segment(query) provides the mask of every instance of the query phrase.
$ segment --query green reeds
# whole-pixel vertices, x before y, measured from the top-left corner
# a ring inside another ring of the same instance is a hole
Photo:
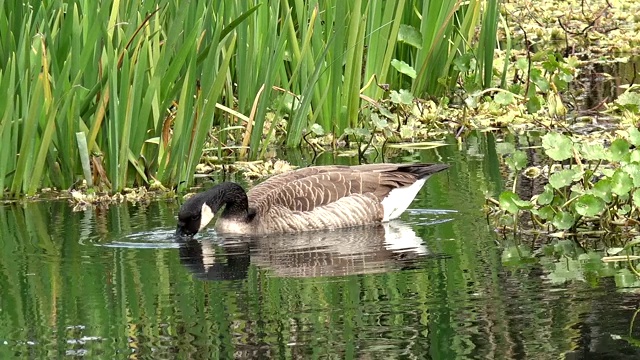
[[[4,2],[0,5],[0,21],[2,44],[0,51],[0,82],[7,95],[0,99],[0,189],[8,189],[10,195],[33,194],[41,187],[68,188],[88,176],[82,165],[81,155],[90,154],[95,186],[115,193],[137,182],[149,182],[148,174],[167,185],[183,187],[190,182],[208,131],[213,121],[215,105],[223,90],[230,59],[234,53],[236,41],[232,29],[240,22],[229,12],[223,22],[224,2],[213,5],[197,2],[178,4],[170,1],[125,3],[117,1],[94,2],[77,0],[27,4]],[[85,133],[87,150],[79,154],[77,132]],[[168,112],[173,105],[176,109],[175,118]]]
[[[283,144],[296,148],[314,123],[337,136],[357,124],[363,109],[362,97],[378,100],[386,98],[385,90],[372,84],[389,84],[391,89],[411,88],[415,96],[443,95],[456,86],[458,74],[452,65],[455,58],[471,54],[477,59],[476,80],[480,86],[491,86],[493,49],[496,43],[497,1],[427,1],[411,0],[373,1],[312,1],[290,0],[198,2],[139,2],[72,0],[54,0],[46,2],[0,2],[0,84],[6,95],[0,98],[0,190],[10,195],[33,194],[42,187],[69,188],[83,180],[103,190],[118,192],[129,186],[149,184],[156,179],[164,185],[181,189],[189,185],[212,126],[218,127],[212,137],[227,149],[240,149],[240,157],[260,158],[270,144]],[[390,66],[395,58],[414,67],[419,76],[412,80]],[[397,42],[400,29],[414,29],[421,39],[414,43]],[[86,148],[80,152],[77,142],[86,138]],[[287,119],[286,129],[278,128],[281,118]],[[478,41],[474,37],[478,24],[482,25]],[[87,170],[87,154],[92,168],[90,180]],[[276,128],[284,131],[284,138],[276,137]]]

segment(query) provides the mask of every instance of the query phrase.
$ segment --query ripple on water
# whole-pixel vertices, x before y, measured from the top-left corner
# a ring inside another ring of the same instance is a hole
[[[108,243],[100,244],[95,244],[98,246],[117,248],[149,249],[170,249],[179,247],[179,243],[177,243],[174,234],[176,230],[163,228],[159,228],[146,231],[141,231],[124,235],[123,237],[114,239]]]

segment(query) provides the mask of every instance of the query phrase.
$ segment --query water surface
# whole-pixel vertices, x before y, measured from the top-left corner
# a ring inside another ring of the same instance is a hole
[[[511,266],[502,264],[503,247],[497,235],[487,224],[482,211],[485,192],[494,193],[503,187],[492,137],[470,137],[462,146],[453,145],[435,150],[398,155],[397,161],[451,162],[449,171],[433,176],[403,218],[387,225],[255,239],[223,238],[210,229],[191,241],[176,242],[172,236],[178,204],[171,202],[115,206],[74,212],[64,200],[0,206],[0,358],[86,357],[91,358],[269,358],[448,359],[461,358],[522,359],[636,358],[639,354],[633,340],[640,335],[632,321],[637,305],[636,294],[618,291],[608,277],[592,283],[579,279],[555,282],[547,271],[538,264]],[[318,163],[355,163],[354,159],[323,155]],[[293,157],[292,161],[305,166],[305,160]]]

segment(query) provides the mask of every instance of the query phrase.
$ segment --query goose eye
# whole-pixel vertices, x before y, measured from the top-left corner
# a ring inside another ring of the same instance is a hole
[[[200,219],[201,215],[200,214],[196,214],[191,216],[191,220],[196,221]]]

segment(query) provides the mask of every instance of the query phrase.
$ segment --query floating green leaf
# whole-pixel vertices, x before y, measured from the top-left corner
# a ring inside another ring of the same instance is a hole
[[[629,157],[629,144],[626,140],[622,139],[615,139],[611,144],[609,151],[609,159],[612,161],[623,161]]]
[[[580,153],[583,158],[587,160],[602,160],[607,158],[606,151],[601,143],[597,143],[593,144],[582,144],[580,147]]]
[[[509,105],[513,103],[515,99],[513,94],[509,92],[501,91],[496,94],[494,98],[495,102],[499,104],[504,106]]]
[[[640,208],[640,191],[635,191],[633,194],[632,198],[634,206],[638,208]]]
[[[517,149],[508,159],[507,157],[506,163],[509,167],[511,169],[517,171],[519,171],[526,167],[528,160],[526,153],[522,151],[518,150]]]
[[[520,199],[518,195],[510,191],[506,191],[500,194],[499,200],[500,208],[510,213],[514,214],[518,213],[522,209],[531,209],[533,206],[530,201],[525,201]]]
[[[551,206],[547,205],[537,209],[533,209],[532,212],[543,220],[552,220],[555,215],[555,212]]]
[[[605,202],[597,196],[586,194],[579,197],[575,202],[575,209],[577,213],[583,216],[595,216],[599,214],[604,210],[605,206]]]
[[[402,89],[398,92],[394,90],[390,92],[390,98],[393,103],[400,104],[411,105],[414,99],[414,97],[409,90]]]
[[[513,266],[519,265],[523,263],[527,263],[531,262],[534,258],[531,253],[530,249],[523,245],[517,246],[510,246],[505,248],[502,253],[501,259],[503,264]]]
[[[628,131],[629,133],[628,139],[631,144],[635,146],[640,146],[640,131],[635,127],[630,127]]]
[[[640,94],[633,92],[627,91],[619,96],[614,102],[622,107],[630,110],[636,112],[640,109]]]
[[[553,173],[549,178],[549,184],[555,189],[560,189],[571,184],[573,181],[575,174],[576,176],[576,171],[572,169],[566,169]]]
[[[612,200],[611,194],[611,190],[612,186],[610,178],[605,178],[600,180],[590,189],[590,193],[600,198],[608,203]]]
[[[632,187],[633,186],[633,182],[630,176],[625,172],[618,168],[614,174],[611,179],[611,191],[619,196],[628,194]]]
[[[627,164],[622,167],[623,171],[630,175],[633,181],[633,186],[636,187],[640,187],[640,164],[634,163],[629,163],[631,164]]]
[[[562,161],[572,157],[573,155],[573,144],[572,140],[568,137],[562,134],[556,133],[546,133],[542,138],[542,145],[545,150],[547,155],[554,160],[558,161]]]
[[[567,230],[571,228],[574,224],[575,220],[572,214],[563,210],[555,215],[552,223],[557,229],[562,230]]]
[[[545,185],[544,190],[538,197],[537,200],[538,205],[546,205],[550,204],[553,200],[554,196],[554,192],[552,187],[549,185]]]

